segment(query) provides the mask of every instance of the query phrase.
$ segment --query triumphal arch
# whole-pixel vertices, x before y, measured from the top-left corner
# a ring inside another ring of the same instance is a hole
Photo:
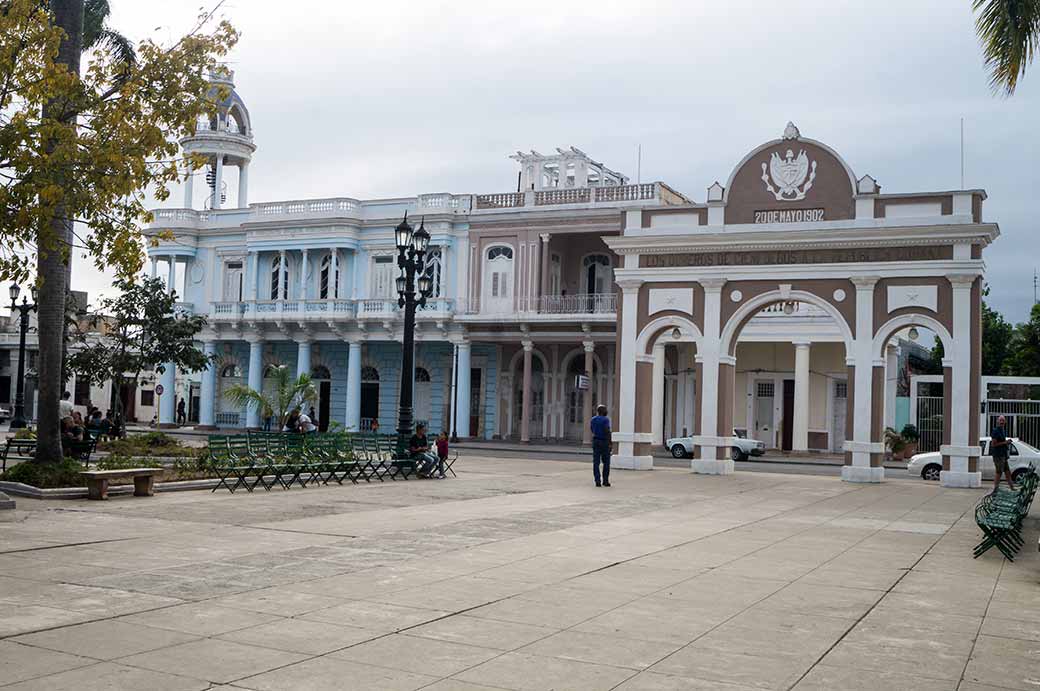
[[[843,479],[854,482],[880,482],[884,476],[884,414],[886,347],[900,333],[934,333],[944,345],[943,485],[979,487],[979,411],[981,354],[981,298],[985,265],[982,251],[1000,234],[996,224],[982,221],[985,192],[979,189],[885,194],[870,175],[858,176],[831,147],[804,136],[790,123],[780,138],[756,147],[738,163],[724,185],[716,182],[708,189],[706,202],[663,208],[624,211],[622,235],[603,239],[623,260],[615,275],[619,293],[615,429],[616,465],[631,468],[652,468],[653,413],[659,402],[661,344],[683,344],[695,384],[691,429],[695,447],[691,467],[695,473],[730,474],[734,413],[746,392],[736,389],[737,346],[749,322],[766,311],[783,313],[798,304],[830,319],[832,339],[843,346],[846,381]]]

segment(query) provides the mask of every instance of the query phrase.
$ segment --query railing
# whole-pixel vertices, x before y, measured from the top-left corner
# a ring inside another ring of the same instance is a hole
[[[436,211],[439,210],[452,212],[461,210],[469,212],[471,205],[471,195],[454,195],[447,193],[439,193],[435,194],[424,194],[418,195],[416,204],[419,209]]]
[[[543,314],[614,314],[617,310],[617,302],[615,293],[600,293],[596,294],[556,295],[540,296],[530,299],[519,299],[520,312],[535,312]]]
[[[762,309],[760,313],[763,314],[775,314],[779,313],[784,314],[791,314],[802,311],[803,306],[801,303],[794,301],[788,301],[771,304]]]
[[[361,206],[357,200],[348,198],[330,198],[332,199],[305,200],[255,204],[251,205],[252,215],[260,217],[285,216],[302,216],[306,215],[317,216],[330,216],[355,211]]]
[[[241,414],[238,412],[217,412],[215,415],[215,425],[223,427],[236,427],[240,426]]]
[[[357,301],[357,312],[359,316],[376,314],[381,315],[394,312],[397,308],[397,304],[396,300],[384,299],[365,299]]]
[[[372,432],[372,425],[376,418],[370,418],[362,417],[360,420],[361,432]]]
[[[525,202],[525,194],[519,193],[508,193],[486,194],[476,196],[477,203],[476,204],[477,209],[515,208],[524,206]]]
[[[240,315],[245,313],[247,306],[247,304],[243,302],[215,302],[213,305],[213,315]]]
[[[583,203],[588,203],[590,196],[589,192],[591,188],[585,187],[583,188],[562,188],[537,191],[534,194],[534,204],[538,206]]]
[[[641,184],[606,187],[595,187],[595,201],[600,202],[637,201],[655,199],[656,195],[656,187],[654,183]]]

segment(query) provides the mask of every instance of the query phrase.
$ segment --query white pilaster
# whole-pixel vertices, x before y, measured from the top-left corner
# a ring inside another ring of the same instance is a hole
[[[619,468],[636,469],[650,469],[653,465],[653,455],[639,456],[634,455],[635,433],[636,389],[636,350],[638,307],[638,295],[642,280],[625,278],[616,281],[622,291],[621,354],[620,388],[616,414],[613,419],[617,423],[618,432],[613,435],[618,444],[618,452],[612,459],[612,465]]]
[[[168,266],[167,291],[170,295],[175,292],[176,272],[176,255],[168,255]]]
[[[855,369],[854,385],[853,440],[846,440],[845,447],[852,455],[852,465],[842,466],[842,480],[853,482],[880,482],[884,476],[884,467],[871,467],[870,462],[871,453],[884,453],[883,443],[875,444],[871,438],[872,406],[872,385],[874,358],[872,353],[873,335],[873,304],[874,288],[880,277],[854,277],[852,281],[856,287],[856,334],[852,358]]]
[[[971,273],[947,276],[952,286],[953,300],[953,323],[952,384],[950,432],[950,444],[940,447],[940,453],[950,458],[950,469],[941,472],[940,481],[943,486],[954,487],[981,487],[981,472],[969,472],[969,456],[980,456],[980,448],[969,446],[969,420],[977,411],[970,410],[971,354],[971,292],[976,276]]]
[[[258,252],[252,249],[249,253],[249,259],[247,269],[247,299],[256,302],[258,293]]]
[[[810,371],[810,342],[795,342],[794,410],[793,415],[793,450],[797,452],[804,452],[808,450]]]
[[[215,423],[216,377],[216,363],[212,361],[216,351],[216,344],[212,341],[205,341],[203,345],[203,352],[209,359],[209,363],[201,374],[199,421],[199,427],[213,427]]]
[[[297,300],[307,300],[307,276],[309,267],[308,264],[308,250],[305,248],[301,250],[301,267],[298,285],[299,285]]]
[[[194,171],[190,169],[185,180],[184,195],[184,208],[189,209],[193,209],[193,189]]]
[[[726,280],[721,278],[700,280],[705,292],[704,319],[704,332],[695,360],[702,364],[703,382],[699,382],[699,389],[702,397],[701,414],[701,434],[694,437],[695,444],[700,446],[701,456],[691,461],[691,470],[696,473],[713,474],[731,474],[734,470],[734,463],[728,456],[731,432],[727,430],[721,437],[718,433],[719,394],[719,368],[722,358],[720,336],[721,304],[721,292]]]

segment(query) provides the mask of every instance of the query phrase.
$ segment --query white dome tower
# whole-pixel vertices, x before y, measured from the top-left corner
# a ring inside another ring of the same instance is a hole
[[[214,86],[210,97],[217,99],[217,91],[221,86],[230,90],[227,98],[219,101],[215,115],[207,119],[199,119],[194,134],[181,140],[180,144],[186,154],[201,154],[207,157],[209,162],[205,169],[207,192],[202,208],[222,209],[227,201],[227,186],[224,180],[224,167],[230,165],[239,167],[237,208],[248,208],[248,166],[255,147],[249,114],[242,100],[234,89],[234,71],[222,66],[210,74],[210,81]],[[194,208],[193,174],[187,178],[185,189],[185,208]]]

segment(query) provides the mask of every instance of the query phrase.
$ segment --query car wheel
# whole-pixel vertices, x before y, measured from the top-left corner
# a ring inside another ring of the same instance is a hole
[[[731,447],[731,456],[732,460],[737,461],[747,461],[747,456],[739,447],[733,446],[735,447]]]
[[[935,464],[929,464],[922,470],[921,477],[927,481],[939,481],[942,468],[942,466]]]
[[[1018,485],[1028,469],[1024,468],[1019,468],[1012,473],[1012,479],[1014,484]]]
[[[685,447],[681,444],[674,444],[671,449],[671,453],[674,458],[681,459],[687,457],[687,453]]]

